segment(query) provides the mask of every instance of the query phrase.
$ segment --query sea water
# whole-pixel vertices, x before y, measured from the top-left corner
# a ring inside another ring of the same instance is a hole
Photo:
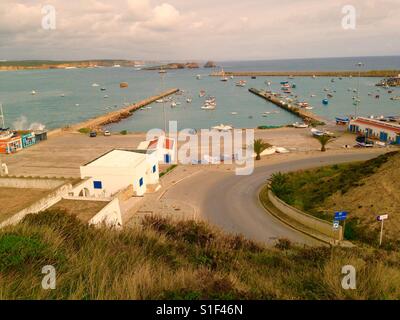
[[[0,72],[0,100],[3,104],[6,125],[18,129],[27,129],[34,123],[41,123],[49,129],[67,126],[114,110],[157,94],[169,88],[178,88],[185,91],[181,96],[173,96],[173,100],[182,103],[172,109],[171,102],[164,104],[154,103],[148,108],[135,112],[133,116],[118,123],[107,126],[110,131],[146,131],[152,128],[164,128],[164,111],[167,120],[177,120],[179,128],[208,128],[222,123],[244,128],[255,127],[262,125],[274,126],[290,124],[299,120],[297,117],[250,93],[247,88],[270,89],[280,93],[280,81],[287,81],[296,84],[296,89],[291,89],[300,101],[306,101],[315,108],[312,111],[328,120],[333,120],[337,116],[347,116],[355,113],[353,97],[358,95],[353,90],[359,87],[361,103],[357,111],[361,115],[400,115],[400,101],[393,101],[389,98],[400,94],[400,88],[392,88],[392,94],[374,85],[382,78],[335,78],[335,82],[331,82],[332,77],[296,77],[292,80],[285,77],[258,77],[254,79],[243,77],[247,82],[247,87],[238,87],[234,84],[242,78],[237,77],[222,83],[218,77],[209,77],[213,69],[169,70],[163,78],[155,71],[138,71],[131,68],[92,68],[94,69],[43,70]],[[365,69],[400,69],[400,57],[372,57],[370,58],[310,59],[279,61],[220,62],[226,71],[282,71],[317,70],[321,71],[338,70],[356,70],[355,64],[362,60],[366,65]],[[205,99],[199,97],[199,90],[205,90],[208,96],[216,96],[217,108],[211,111],[201,109]],[[326,96],[326,87],[333,95],[326,107],[322,101]],[[119,83],[128,82],[130,87],[121,89]],[[187,103],[186,98],[191,98],[193,103]],[[197,74],[201,74],[201,80],[196,79]],[[266,118],[262,115],[266,112],[270,112]],[[265,83],[271,81],[271,88]],[[31,94],[32,89],[36,91],[36,95]],[[100,91],[103,86],[107,91]],[[93,87],[94,82],[100,86]]]

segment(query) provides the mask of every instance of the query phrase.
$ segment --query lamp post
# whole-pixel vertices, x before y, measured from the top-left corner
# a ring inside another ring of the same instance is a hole
[[[360,85],[361,69],[364,65],[364,63],[360,62],[358,62],[356,66],[358,67],[358,73],[357,90],[357,100],[355,106],[355,117],[356,119],[358,115],[358,111],[361,100],[360,99]]]

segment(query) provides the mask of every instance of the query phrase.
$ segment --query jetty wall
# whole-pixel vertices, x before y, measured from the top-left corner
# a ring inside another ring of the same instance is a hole
[[[250,92],[276,105],[285,110],[298,116],[308,123],[316,125],[321,125],[325,124],[325,119],[316,115],[313,113],[288,103],[282,103],[281,99],[269,93],[254,88],[250,88],[249,91]]]
[[[357,70],[353,71],[243,71],[239,72],[235,71],[215,72],[210,74],[210,76],[220,77],[224,75],[226,76],[249,77],[257,76],[261,77],[266,76],[294,76],[310,77],[314,76],[321,77],[358,77],[360,71]],[[366,71],[361,71],[360,74],[361,77],[396,77],[400,72],[399,70],[368,70]]]
[[[66,131],[76,131],[82,128],[95,129],[111,123],[116,123],[132,115],[133,112],[158,100],[173,94],[180,90],[176,88],[174,88],[166,91],[157,95],[147,98],[138,102],[125,107],[116,111],[110,112],[106,114],[85,121],[80,123],[75,124],[66,128],[61,128],[55,129],[49,132],[47,136],[54,136],[62,133]]]

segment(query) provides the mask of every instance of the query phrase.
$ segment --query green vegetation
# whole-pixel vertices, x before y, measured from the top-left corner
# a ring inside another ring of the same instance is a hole
[[[271,126],[265,125],[261,125],[256,128],[258,129],[273,129],[280,128],[283,126]]]
[[[159,176],[160,178],[167,174],[177,167],[177,165],[175,164],[168,167],[168,168],[159,174]]]
[[[261,139],[257,139],[255,140],[254,141],[254,151],[256,154],[256,160],[260,160],[261,158],[261,153],[268,148],[272,146],[270,144],[265,142]]]
[[[334,138],[330,136],[326,135],[321,135],[323,136],[313,136],[314,138],[320,142],[321,148],[321,152],[325,152],[326,150],[326,145],[333,141]]]
[[[128,133],[128,131],[127,130],[124,130],[120,131],[120,134],[123,135],[127,135]]]
[[[271,179],[271,190],[281,199],[285,202],[301,210],[309,213],[317,217],[328,221],[332,221],[334,212],[333,209],[329,210],[324,206],[327,200],[335,194],[344,195],[355,188],[364,185],[364,179],[371,176],[378,171],[379,168],[395,156],[400,152],[391,152],[367,161],[322,167],[310,170],[294,172],[285,174],[279,173],[274,174]],[[361,227],[359,219],[351,216],[346,226],[346,232],[345,237],[350,240],[359,240],[371,244],[376,242],[377,236],[376,232]],[[337,208],[341,210],[346,208]]]
[[[83,134],[89,134],[91,131],[91,129],[89,128],[81,128],[77,131]]]
[[[91,227],[80,222],[74,217],[58,212],[48,212],[26,217],[20,224],[0,230],[0,299],[217,299],[400,299],[400,253],[361,249],[328,248],[305,248],[295,247],[286,240],[277,241],[275,248],[267,248],[238,236],[226,235],[204,223],[188,222],[172,222],[158,218],[145,219],[142,229],[125,229],[121,231]],[[351,264],[357,268],[357,290],[344,290],[341,285],[342,277],[342,266]],[[56,270],[56,290],[43,290],[41,284],[43,277],[41,271],[44,265],[53,265]]]

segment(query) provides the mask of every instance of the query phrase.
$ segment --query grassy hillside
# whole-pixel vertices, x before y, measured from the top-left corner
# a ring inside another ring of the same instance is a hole
[[[239,237],[228,236],[202,223],[188,222],[174,223],[154,218],[147,220],[142,229],[132,229],[119,232],[106,229],[96,229],[83,224],[73,217],[59,212],[49,212],[36,215],[31,215],[18,225],[0,230],[0,299],[347,299],[400,299],[400,255],[396,252],[388,252],[365,249],[319,248],[298,248],[283,240],[277,242],[276,248],[267,248]],[[357,290],[344,290],[341,286],[341,268],[349,263],[357,268]],[[57,271],[57,290],[42,290],[41,285],[42,277],[41,270],[44,265],[53,265]]]
[[[389,214],[390,218],[385,226],[385,244],[387,248],[396,247],[400,244],[400,191],[400,152],[392,152],[365,162],[330,166],[316,169],[285,174],[276,174],[272,181],[272,189],[282,200],[300,209],[308,212],[318,217],[329,221],[333,220],[334,211],[350,211],[349,220],[346,226],[346,239],[359,240],[376,246],[380,229],[380,225],[376,220],[377,215],[384,214]]]

